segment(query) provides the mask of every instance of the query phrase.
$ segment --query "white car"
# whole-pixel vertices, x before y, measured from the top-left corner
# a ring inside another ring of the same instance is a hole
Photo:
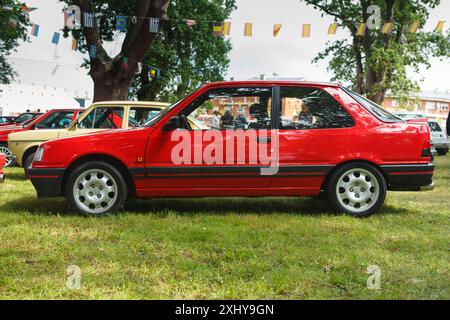
[[[434,121],[428,121],[428,125],[430,129],[431,133],[431,138],[432,144],[436,150],[438,155],[446,155],[449,150],[450,144],[449,139],[448,139],[446,134],[441,127],[438,122]]]

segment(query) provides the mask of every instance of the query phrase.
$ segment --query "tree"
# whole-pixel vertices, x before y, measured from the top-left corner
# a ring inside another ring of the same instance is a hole
[[[14,79],[15,73],[12,67],[6,57],[17,47],[20,40],[25,41],[27,40],[27,27],[31,24],[27,13],[27,9],[25,8],[23,3],[15,0],[0,0],[0,84],[9,84]]]
[[[119,1],[97,0],[60,0],[70,5],[78,5],[82,12],[94,13],[95,18],[93,28],[84,27],[79,30],[73,30],[72,35],[80,41],[80,50],[84,53],[89,51],[92,47],[96,48],[96,54],[91,56],[90,60],[85,62],[90,69],[89,73],[94,83],[94,101],[117,100],[126,100],[131,82],[138,68],[138,63],[144,59],[157,34],[149,31],[149,18],[160,18],[162,23],[168,19],[167,11],[170,0],[135,0]],[[126,35],[119,54],[111,58],[103,46],[103,42],[113,40],[116,28],[116,16],[123,16],[136,17],[136,19],[128,19],[128,28],[123,31]],[[65,37],[70,31],[65,27]]]
[[[213,22],[221,22],[227,19],[235,7],[235,0],[218,0],[214,1],[204,0],[172,0],[168,10],[171,21],[163,27],[163,31],[156,38],[145,59],[145,64],[159,68],[161,72],[161,79],[149,79],[148,68],[144,67],[140,75],[133,83],[133,93],[141,100],[154,100],[158,98],[164,100],[177,100],[204,82],[223,80],[223,76],[227,70],[229,65],[228,53],[231,49],[231,43],[222,37],[215,37],[212,33]],[[188,26],[185,19],[192,19],[196,21],[195,26]]]
[[[322,16],[326,14],[332,16],[337,23],[351,32],[351,38],[328,43],[328,47],[312,61],[317,62],[330,58],[329,68],[334,74],[332,81],[344,81],[352,84],[354,90],[379,104],[384,100],[385,94],[389,90],[402,101],[405,101],[410,92],[418,90],[418,83],[408,77],[408,69],[418,73],[421,67],[430,67],[429,58],[434,57],[448,58],[450,54],[449,36],[432,32],[422,32],[412,33],[407,29],[415,21],[419,21],[422,27],[429,17],[429,10],[439,5],[440,0],[327,0],[302,0],[322,12]],[[381,26],[386,22],[393,22],[393,28],[391,33],[383,34],[379,28],[366,28],[363,36],[357,36],[357,27],[359,23],[368,21],[373,13],[367,10],[372,5],[377,5],[381,10]]]

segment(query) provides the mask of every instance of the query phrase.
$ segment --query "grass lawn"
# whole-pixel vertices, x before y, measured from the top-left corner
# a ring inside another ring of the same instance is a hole
[[[358,219],[331,213],[324,202],[317,199],[274,198],[252,199],[198,199],[131,201],[125,213],[99,218],[89,218],[67,213],[65,199],[37,200],[31,183],[25,180],[21,168],[6,169],[7,181],[0,188],[0,298],[5,299],[218,299],[262,299],[266,298],[283,299],[450,299],[450,250],[450,156],[436,158],[435,190],[431,192],[390,192],[385,205],[379,214],[366,219]],[[70,264],[81,267],[81,289],[72,291],[66,287],[66,269]],[[368,265],[378,265],[381,269],[381,290],[369,290],[366,286]]]

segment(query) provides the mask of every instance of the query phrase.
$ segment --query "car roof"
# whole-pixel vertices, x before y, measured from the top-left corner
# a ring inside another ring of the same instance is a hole
[[[305,86],[309,85],[313,86],[330,87],[340,87],[340,84],[322,82],[304,81],[282,80],[246,80],[242,81],[231,81],[213,82],[205,84],[205,87],[210,87],[226,85],[283,85],[298,85]]]
[[[101,102],[97,102],[92,105],[92,106],[103,105],[118,105],[137,106],[155,106],[166,107],[170,105],[170,103],[159,102],[151,101],[103,101]]]

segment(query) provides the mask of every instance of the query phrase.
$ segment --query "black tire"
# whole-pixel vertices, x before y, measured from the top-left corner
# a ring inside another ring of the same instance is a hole
[[[444,156],[445,155],[448,153],[448,149],[436,149],[438,155]]]
[[[122,209],[126,201],[128,192],[127,189],[127,185],[121,173],[113,166],[106,162],[92,161],[83,164],[77,167],[70,175],[66,185],[65,192],[70,207],[83,215],[96,216],[104,215],[115,212]],[[102,208],[94,209],[91,210],[86,208],[89,199],[86,203],[81,203],[81,197],[77,200],[74,198],[79,195],[74,192],[74,186],[78,179],[82,179],[82,175],[96,170],[100,170],[107,173],[112,179],[115,189],[114,200],[110,200],[110,206],[104,212],[93,212],[97,210],[102,210]]]
[[[31,166],[33,162],[35,154],[35,152],[34,152],[30,154],[29,154],[23,163],[24,172],[27,179],[29,179],[29,169]]]
[[[344,213],[348,215],[359,217],[366,217],[371,215],[377,211],[384,203],[387,191],[387,185],[384,177],[376,167],[364,162],[352,162],[347,164],[343,165],[333,172],[328,181],[326,192],[330,204],[335,211]],[[349,180],[349,187],[346,191],[344,186],[337,188],[339,182],[348,183],[344,180],[349,178],[349,171],[351,176],[350,179],[355,179],[356,186],[352,184],[352,180]],[[376,178],[377,182],[371,180],[370,173]],[[352,200],[344,199],[349,193]],[[361,206],[362,202],[362,207],[366,206],[368,207],[365,211]],[[358,168],[364,174],[358,173]],[[359,203],[358,199],[365,199]],[[350,201],[357,202],[353,205]],[[367,189],[363,189],[362,183],[364,186]],[[352,196],[359,196],[357,199]],[[365,177],[363,182],[361,178]],[[349,202],[347,205],[345,200]],[[357,173],[360,176],[356,177]]]

